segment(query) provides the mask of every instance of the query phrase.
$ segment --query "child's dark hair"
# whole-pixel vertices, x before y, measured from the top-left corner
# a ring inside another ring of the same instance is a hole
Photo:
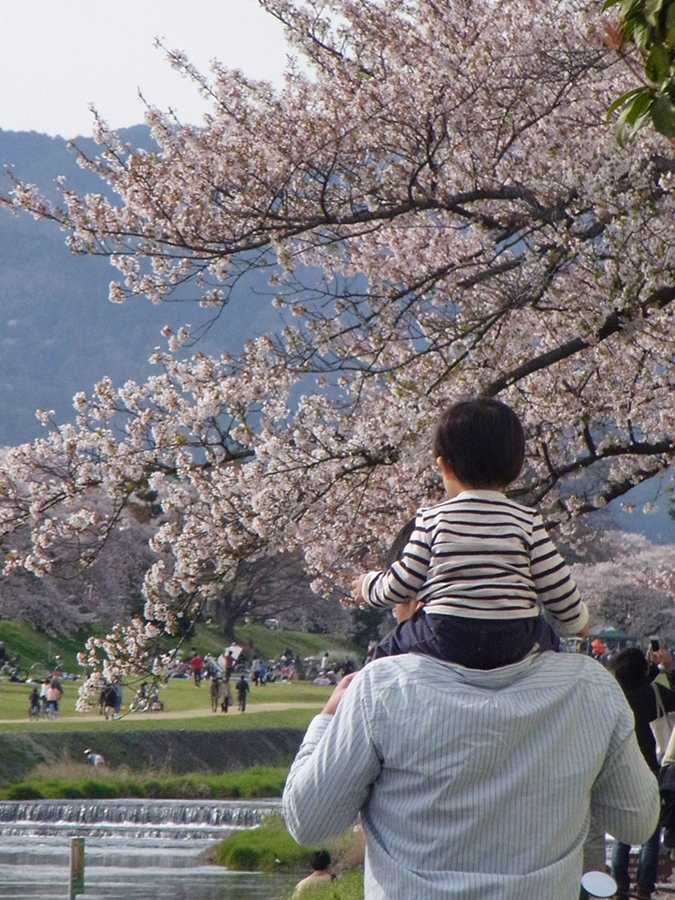
[[[502,402],[492,398],[479,397],[454,403],[442,415],[437,426],[434,439],[434,455],[443,459],[461,483],[477,489],[487,489],[504,488],[518,477],[523,466],[525,450],[525,439],[521,422],[513,410]]]

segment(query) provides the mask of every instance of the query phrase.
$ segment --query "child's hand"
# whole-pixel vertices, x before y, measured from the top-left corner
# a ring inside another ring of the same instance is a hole
[[[363,573],[355,579],[352,583],[352,595],[357,604],[360,605],[364,602],[364,599],[361,592],[363,583],[366,577],[366,573]]]
[[[587,638],[589,632],[589,628],[588,624],[582,629],[576,633],[576,637],[577,637],[583,640],[583,639]]]

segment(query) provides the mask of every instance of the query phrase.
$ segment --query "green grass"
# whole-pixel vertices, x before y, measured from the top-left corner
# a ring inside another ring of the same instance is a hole
[[[285,650],[289,648],[303,659],[308,656],[321,657],[326,650],[334,658],[349,656],[360,664],[363,653],[347,639],[323,634],[315,634],[298,631],[268,629],[262,625],[252,623],[235,628],[235,634],[238,642],[243,646],[252,643],[257,653],[262,660],[275,659]],[[197,630],[198,637],[200,633],[198,625]]]
[[[17,655],[24,678],[30,674],[46,675],[56,667],[56,655],[60,657],[62,670],[79,675],[82,671],[77,661],[77,654],[82,651],[90,630],[85,630],[70,636],[53,637],[38,631],[26,623],[0,620],[0,640],[4,641],[8,661]],[[275,659],[287,648],[303,659],[308,656],[321,657],[326,650],[334,661],[348,656],[357,663],[363,654],[350,641],[342,637],[285,630],[271,630],[260,624],[250,623],[235,629],[236,640],[250,652],[251,646],[255,655],[264,660]],[[201,654],[210,653],[217,657],[229,643],[214,625],[195,624],[193,633],[186,638],[182,646],[186,656],[190,647],[195,646]],[[94,630],[99,635],[106,630],[97,625]]]
[[[158,799],[251,799],[281,796],[288,770],[288,766],[274,767],[255,766],[243,771],[216,774],[188,773],[179,775],[150,773],[130,773],[127,769],[97,771],[93,776],[91,767],[73,762],[54,767],[46,774],[48,767],[40,766],[38,773],[22,781],[0,788],[0,800],[39,799],[106,799],[129,798]]]
[[[232,870],[241,871],[278,871],[284,869],[299,869],[308,868],[311,856],[319,847],[303,847],[297,844],[287,831],[281,816],[273,815],[266,818],[258,828],[233,833],[217,846],[214,856],[215,862]]]
[[[4,641],[7,660],[13,659],[18,654],[20,667],[24,676],[28,675],[33,666],[37,669],[48,671],[55,667],[57,653],[61,658],[61,664],[64,671],[77,673],[81,671],[77,661],[77,654],[84,649],[84,642],[89,635],[83,631],[74,635],[54,638],[36,630],[26,623],[0,620],[0,640]]]
[[[250,686],[246,712],[241,715],[235,707],[227,715],[211,712],[208,681],[197,690],[191,680],[171,678],[159,691],[166,712],[174,714],[181,727],[192,730],[231,729],[266,727],[305,727],[313,715],[320,710],[331,692],[331,688],[300,682],[270,684],[263,687]],[[127,710],[135,691],[135,684],[124,688],[122,719],[107,722],[98,712],[98,707],[87,713],[77,713],[75,707],[78,691],[78,682],[62,681],[63,695],[60,703],[59,716],[53,721],[43,719],[28,721],[28,699],[33,686],[29,684],[16,684],[0,680],[0,720],[15,720],[1,726],[4,731],[57,731],[100,729],[148,730],[177,727],[170,718],[143,719]],[[257,712],[256,708],[262,704],[313,703],[313,710],[280,710],[272,712]],[[62,722],[61,718],[77,716],[78,722]],[[184,716],[196,710],[203,710],[203,716]]]
[[[362,871],[353,871],[340,876],[330,884],[312,887],[311,894],[311,900],[364,900],[364,880]],[[292,891],[285,896],[283,900],[292,900]]]

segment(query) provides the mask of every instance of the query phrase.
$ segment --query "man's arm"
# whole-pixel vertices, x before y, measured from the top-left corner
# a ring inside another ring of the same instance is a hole
[[[323,713],[312,721],[290,771],[283,794],[283,813],[287,828],[299,844],[320,844],[340,834],[353,823],[380,771],[380,760],[370,737],[367,719],[367,704],[363,689],[364,680],[361,676],[350,688],[354,674],[342,680],[327,703]]]
[[[628,844],[642,844],[654,833],[659,817],[659,795],[657,781],[645,762],[632,729],[629,733],[608,756],[604,766],[593,787],[591,799],[591,811],[601,826],[620,842]]]

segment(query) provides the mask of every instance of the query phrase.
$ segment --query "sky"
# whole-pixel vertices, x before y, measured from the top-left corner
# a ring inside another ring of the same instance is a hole
[[[0,129],[14,131],[36,131],[68,138],[91,134],[91,103],[114,129],[143,122],[144,105],[138,96],[139,88],[150,104],[176,110],[181,121],[199,123],[206,107],[192,85],[167,64],[163,51],[154,47],[156,36],[170,49],[182,49],[199,69],[206,72],[213,57],[229,67],[242,69],[248,75],[280,84],[287,51],[280,24],[259,8],[256,0],[56,0],[4,0],[0,5]]]

